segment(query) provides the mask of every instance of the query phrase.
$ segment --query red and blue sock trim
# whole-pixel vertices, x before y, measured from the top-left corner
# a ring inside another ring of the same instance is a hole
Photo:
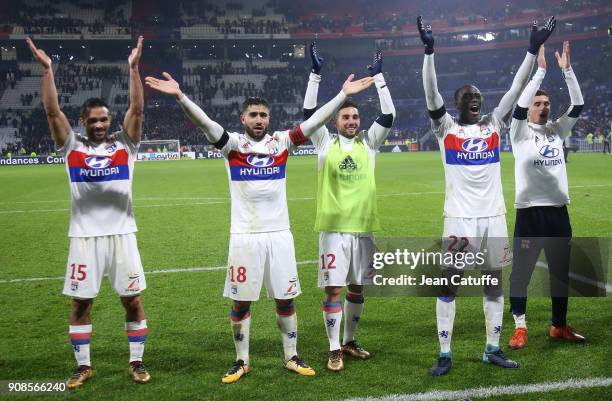
[[[323,311],[327,313],[334,313],[341,312],[342,310],[342,305],[340,301],[334,302],[329,302],[325,301],[322,303],[323,307]]]
[[[363,304],[364,302],[364,297],[363,293],[359,293],[347,291],[346,296],[346,301],[349,302],[357,304]]]

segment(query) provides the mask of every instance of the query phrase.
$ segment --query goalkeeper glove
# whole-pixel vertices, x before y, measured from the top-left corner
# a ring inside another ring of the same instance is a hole
[[[319,75],[323,64],[324,59],[318,55],[317,49],[316,47],[316,43],[312,42],[310,46],[310,54],[312,62],[312,70],[311,68],[312,73]]]
[[[531,32],[530,37],[530,43],[528,51],[533,55],[537,55],[539,49],[550,36],[554,30],[556,23],[554,16],[553,16],[548,19],[543,28],[539,29],[538,30],[537,21],[534,21]]]
[[[425,54],[433,54],[434,50],[434,39],[431,27],[431,25],[424,26],[422,16],[417,16],[417,26],[420,36],[422,43],[423,41]]]
[[[382,61],[383,63],[382,52],[379,50],[377,50],[374,55],[373,61],[372,64],[367,66],[367,69],[370,76],[373,77],[378,74],[383,72],[382,71]]]

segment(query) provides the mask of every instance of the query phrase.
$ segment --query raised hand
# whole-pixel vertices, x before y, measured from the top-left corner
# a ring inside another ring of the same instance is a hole
[[[51,67],[52,62],[50,58],[42,49],[38,49],[34,44],[30,37],[26,39],[27,44],[31,51],[34,57],[43,67],[43,68],[48,69]]]
[[[545,49],[545,47],[546,46],[542,45],[539,50],[537,58],[537,64],[539,68],[546,69]]]
[[[377,50],[374,55],[372,65],[368,65],[367,68],[369,75],[372,77],[380,73],[382,73],[382,65],[383,61],[382,52],[379,50]]]
[[[537,21],[534,20],[530,37],[530,45],[528,50],[531,54],[536,55],[540,47],[550,36],[554,30],[556,23],[554,16],[551,16],[545,24],[543,28],[538,29]]]
[[[559,66],[562,70],[566,70],[570,68],[571,68],[570,59],[570,48],[569,41],[564,41],[563,44],[563,50],[561,56],[558,51],[555,51],[555,56],[558,62]]]
[[[177,97],[178,100],[182,94],[178,82],[174,80],[170,74],[163,72],[162,74],[166,80],[163,80],[152,77],[145,77],[145,84],[151,88],[160,92]]]
[[[310,46],[310,54],[312,62],[312,69],[311,71],[315,74],[320,75],[320,72],[323,64],[324,58],[320,57],[317,51],[316,43],[314,41]]]
[[[417,16],[417,28],[419,32],[422,43],[423,42],[425,50],[425,54],[432,54],[434,51],[434,39],[432,31],[431,25],[424,26],[422,16]]]
[[[143,40],[143,36],[139,36],[138,39],[137,45],[136,47],[132,49],[131,53],[128,59],[129,66],[133,69],[137,69],[142,54]]]
[[[344,83],[342,88],[345,94],[349,96],[356,94],[366,89],[374,83],[374,77],[367,77],[354,81],[354,74],[350,74],[346,81]]]

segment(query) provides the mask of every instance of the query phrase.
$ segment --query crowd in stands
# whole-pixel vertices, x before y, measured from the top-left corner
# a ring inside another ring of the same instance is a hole
[[[167,29],[204,25],[215,28],[219,34],[287,34],[291,32],[333,33],[358,32],[385,32],[412,31],[416,14],[422,14],[426,20],[440,27],[453,27],[477,25],[486,27],[518,19],[545,18],[540,12],[535,12],[533,2],[528,0],[504,1],[475,0],[468,2],[458,2],[450,0],[421,0],[409,3],[401,0],[356,1],[352,0],[312,0],[307,2],[274,0],[269,0],[264,7],[258,7],[246,0],[239,0],[221,5],[212,1],[180,0],[177,8],[175,3],[164,4],[160,13],[141,9],[140,14],[151,14],[148,23],[164,21]],[[104,34],[110,26],[112,33],[127,34],[144,27],[143,21],[132,18],[131,9],[126,16],[125,0],[114,0],[95,2],[84,0],[43,0],[32,3],[15,0],[6,0],[12,3],[2,21],[7,26],[22,26],[25,34]],[[545,0],[537,7],[546,10],[546,15],[562,16],[577,11],[590,10],[609,5],[608,0],[579,0],[575,1]],[[65,11],[72,9],[97,12],[99,17],[91,21]],[[579,29],[573,26],[565,29]]]
[[[226,8],[223,8],[213,3],[205,1],[184,0],[180,2],[183,12],[183,17],[181,26],[207,25],[216,28],[219,33],[226,34],[285,34],[289,33],[288,25],[284,19],[278,19],[266,18],[265,9],[246,9],[247,3],[243,4],[239,2],[226,4]],[[225,10],[240,11],[244,11],[243,15],[237,18],[228,14]]]
[[[560,16],[574,12],[606,6],[610,3],[605,0],[560,1],[552,0],[545,1],[536,8],[546,9],[546,14],[534,11],[536,5],[530,0],[502,1],[477,0],[468,2],[458,2],[450,0],[434,1],[422,0],[408,4],[399,0],[360,1],[342,0],[331,2],[320,0],[306,2],[278,2],[277,10],[288,18],[291,31],[322,32],[342,33],[352,31],[357,27],[366,32],[385,32],[412,31],[416,15],[423,15],[424,19],[439,27],[457,27],[474,25],[491,26],[503,22],[510,22],[525,15],[542,19],[550,15]]]
[[[287,129],[302,120],[302,101],[309,75],[310,61],[307,53],[304,59],[291,59],[286,66],[258,64],[249,59],[203,63],[199,67],[189,60],[175,69],[170,69],[186,94],[203,108],[207,114],[229,131],[242,132],[239,117],[240,104],[245,96],[262,96],[271,104],[271,131]],[[449,112],[454,113],[452,96],[455,89],[466,83],[474,83],[484,95],[483,113],[490,112],[508,89],[526,51],[523,47],[474,53],[441,53],[436,59],[438,86]],[[609,131],[612,118],[612,80],[608,71],[612,58],[606,38],[572,42],[572,63],[581,86],[586,104],[573,133],[576,138]],[[430,134],[430,125],[425,105],[421,75],[422,56],[394,57],[385,55],[384,71],[398,114],[388,141],[396,144],[406,140],[417,140],[433,149],[437,145]],[[120,92],[112,92],[111,99],[114,129],[118,129],[129,100],[127,74],[118,67],[68,63],[63,60],[58,61],[55,76],[62,108],[74,127],[78,126],[78,107],[68,106],[71,96],[78,92],[119,86]],[[203,135],[185,116],[172,98],[145,89],[146,105],[144,139],[179,139],[183,145],[199,149],[207,144]],[[413,24],[414,15],[385,15],[386,21],[371,10],[371,2],[360,1],[352,2],[354,10],[340,15],[334,12],[348,1],[340,1],[336,4],[317,0],[321,7],[313,18],[293,19],[289,24],[304,24],[319,32],[330,28],[342,30],[359,21],[370,29],[388,30],[405,23]],[[41,153],[53,151],[44,110],[39,106],[41,94],[36,91],[20,94],[21,105],[32,105],[30,110],[14,111],[0,110],[0,127],[18,128],[18,142],[7,145],[13,153],[23,148]],[[484,0],[459,4],[448,0],[438,0],[432,7],[451,25],[468,23],[469,19],[482,18],[482,10],[487,10],[490,22],[515,18],[528,3],[524,0],[513,2],[492,2],[492,8],[485,8]],[[335,96],[350,71],[361,77],[372,58],[369,53],[350,58],[326,51],[326,45],[323,41],[319,48],[325,60],[318,98],[320,105]],[[180,0],[186,24],[207,24],[234,27],[240,21],[226,16],[226,12],[240,10],[245,6],[240,3],[227,4],[223,10],[216,4],[193,0]],[[543,85],[550,95],[553,117],[564,113],[569,103],[567,90],[553,54],[560,44],[547,45],[548,73]],[[360,107],[362,129],[367,129],[380,113],[376,92],[373,88],[355,98]],[[587,7],[595,8],[608,3],[598,0],[564,2],[545,0],[553,10],[565,13]],[[377,40],[376,45],[384,50],[420,46],[420,40],[415,37]],[[313,10],[300,14],[295,10],[305,10],[303,3],[274,0],[268,6],[285,15],[312,15]],[[482,43],[482,38],[447,34],[436,36],[436,46]],[[32,73],[26,68],[0,74],[0,88],[7,90]],[[35,15],[54,16],[56,4],[47,0],[36,6],[19,7],[18,17],[25,18],[24,10]],[[589,17],[570,25],[558,24],[559,32],[581,32],[595,20]],[[502,40],[527,39],[527,28],[497,31]],[[244,9],[253,17],[249,21],[265,21],[266,14]],[[381,0],[379,7],[403,3],[398,0]],[[128,22],[109,11],[109,21]],[[257,80],[250,81],[243,76],[258,74]],[[72,5],[85,4],[78,0],[69,0]],[[227,79],[226,75],[241,76],[236,79]],[[106,10],[107,5],[91,6]]]
[[[268,76],[260,90],[252,83],[241,81],[231,83],[222,80],[222,73],[242,75],[250,69],[225,63],[204,68],[191,66],[182,70],[192,77],[197,73],[196,80],[181,85],[184,92],[204,109],[208,115],[229,131],[242,131],[239,119],[240,103],[245,96],[263,96],[271,105],[271,130],[285,130],[302,120],[302,98],[307,85],[310,65],[308,60],[296,60],[283,69],[272,68],[269,75],[264,68],[257,71]],[[455,89],[466,83],[475,83],[484,94],[483,112],[490,112],[508,88],[525,54],[524,49],[505,49],[500,51],[488,51],[485,58],[461,53],[440,55],[437,65],[438,85],[449,111],[454,114],[452,97]],[[612,82],[604,70],[610,64],[612,56],[604,51],[607,42],[601,41],[587,45],[578,42],[572,45],[572,63],[580,82],[586,104],[581,117],[573,132],[575,138],[584,137],[590,133],[607,132],[612,116]],[[435,149],[435,141],[429,134],[430,126],[424,103],[421,77],[422,57],[396,57],[385,59],[385,76],[398,110],[398,116],[389,140],[393,142],[430,137],[424,144]],[[172,98],[147,91],[147,106],[144,131],[146,139],[178,139],[186,146],[203,146],[207,144],[204,137],[185,116]],[[55,79],[62,90],[79,90],[104,79],[127,86],[126,77],[116,78],[122,74],[116,67],[77,66],[64,65]],[[348,71],[363,74],[371,57],[339,59],[323,52],[326,59],[318,99],[320,105],[332,98],[343,84]],[[22,142],[38,150],[52,150],[45,114],[41,108],[22,112],[29,116],[18,121],[28,122],[17,126]],[[553,117],[562,114],[569,106],[569,96],[553,55],[554,47],[548,53],[548,73],[543,85],[550,95]],[[380,113],[377,93],[372,89],[355,99],[359,103],[363,130],[367,129]],[[115,97],[114,122],[118,125],[128,104],[128,95],[120,94]],[[78,108],[69,108],[67,113],[74,127],[78,126]],[[230,103],[216,106],[212,100],[216,97],[227,99]],[[600,63],[590,63],[589,54],[600,54]],[[0,117],[0,126],[14,124],[16,120],[10,120]],[[79,82],[77,86],[63,87],[69,82]]]
[[[121,0],[112,0],[101,2],[94,2],[79,0],[66,0],[56,1],[48,0],[38,1],[34,5],[24,2],[13,0],[14,5],[8,8],[10,13],[2,18],[13,25],[22,26],[25,34],[104,34],[107,26],[111,26],[116,29],[116,34],[130,34],[129,22],[122,6],[125,2]],[[83,11],[90,10],[99,11],[101,17],[87,22],[80,18],[67,14],[65,10],[66,5]]]

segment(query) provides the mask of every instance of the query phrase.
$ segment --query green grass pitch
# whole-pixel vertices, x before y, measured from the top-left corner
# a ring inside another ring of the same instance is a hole
[[[612,301],[610,297],[570,299],[569,322],[588,338],[586,345],[558,344],[546,339],[550,316],[550,301],[545,298],[529,299],[528,313],[530,339],[526,349],[506,352],[523,365],[518,370],[506,371],[480,362],[485,336],[481,298],[459,298],[453,342],[454,368],[448,376],[433,379],[428,372],[439,352],[435,324],[435,303],[433,298],[368,298],[357,338],[375,356],[369,361],[347,361],[345,370],[336,374],[325,370],[328,345],[321,314],[322,291],[316,288],[316,264],[307,262],[299,267],[303,293],[297,300],[300,356],[317,370],[315,378],[300,377],[283,369],[281,339],[275,324],[273,302],[264,297],[252,307],[251,350],[252,372],[235,385],[221,385],[221,377],[231,365],[235,354],[229,324],[229,301],[221,296],[225,272],[219,270],[147,275],[148,288],[143,295],[150,330],[144,357],[153,379],[146,387],[133,384],[127,377],[128,344],[123,328],[123,313],[118,299],[106,282],[94,304],[92,348],[93,380],[74,394],[34,399],[176,400],[181,399],[249,400],[333,400],[501,385],[515,385],[559,381],[571,378],[610,377],[610,335],[612,327]],[[66,380],[75,364],[67,333],[70,300],[61,294],[62,280],[5,282],[10,279],[63,276],[68,247],[69,189],[64,166],[0,167],[0,294],[0,380]],[[222,266],[226,262],[230,211],[227,176],[222,160],[137,163],[135,168],[134,205],[139,231],[137,235],[145,271],[202,266]],[[433,237],[441,236],[444,180],[439,152],[380,154],[377,159],[378,206],[383,229],[378,236]],[[612,230],[612,158],[599,154],[571,154],[568,170],[571,197],[570,214],[575,236],[609,237]],[[291,157],[287,169],[288,202],[298,261],[317,260],[317,235],[313,230],[316,190],[316,161],[314,157]],[[610,399],[611,386],[589,389],[499,397],[494,400],[579,400]],[[514,225],[514,180],[512,155],[503,153],[502,170],[510,234]],[[501,345],[505,348],[513,327],[511,314],[506,311]]]

